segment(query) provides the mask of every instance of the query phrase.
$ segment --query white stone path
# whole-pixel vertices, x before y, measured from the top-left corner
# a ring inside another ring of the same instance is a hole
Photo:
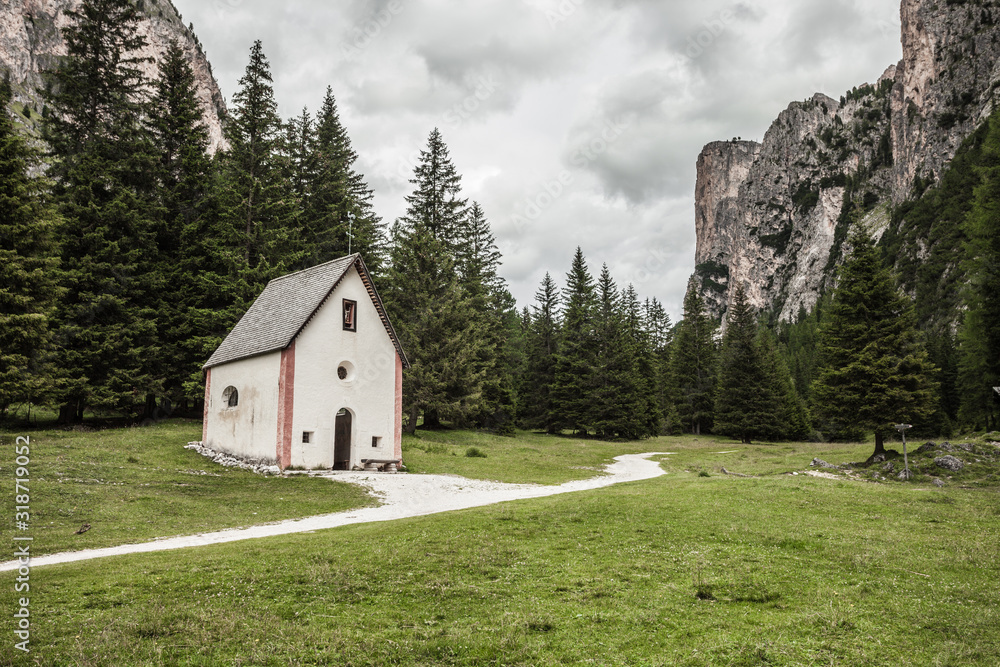
[[[378,506],[248,527],[160,539],[149,542],[39,556],[30,558],[31,567],[71,562],[118,555],[153,552],[320,530],[352,524],[393,520],[481,506],[504,502],[600,488],[619,483],[653,478],[665,474],[657,462],[647,460],[650,456],[670,454],[666,451],[619,456],[605,469],[606,475],[549,486],[529,484],[514,484],[470,479],[448,475],[392,474],[356,472],[328,472],[319,476],[338,481],[358,484],[367,487],[383,504]],[[17,560],[0,563],[0,571],[16,570],[19,564]]]

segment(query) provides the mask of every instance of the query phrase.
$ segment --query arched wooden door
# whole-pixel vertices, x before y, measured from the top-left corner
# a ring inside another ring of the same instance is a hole
[[[335,420],[334,461],[333,470],[350,470],[351,447],[352,417],[351,412],[346,409],[341,409],[337,414]]]

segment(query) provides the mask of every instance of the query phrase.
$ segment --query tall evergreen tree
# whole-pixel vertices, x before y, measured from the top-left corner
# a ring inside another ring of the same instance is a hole
[[[313,168],[315,169],[304,204],[303,224],[307,253],[307,263],[318,263],[344,255],[349,252],[361,252],[370,271],[377,274],[383,269],[386,242],[381,220],[375,213],[372,205],[373,193],[355,167],[357,157],[347,133],[341,122],[332,89],[328,87],[316,120]]]
[[[655,298],[644,301],[644,324],[649,343],[655,381],[653,389],[659,411],[663,420],[658,431],[664,434],[673,433],[680,428],[676,428],[677,414],[670,392],[670,351],[674,335],[674,329],[670,318],[662,304]]]
[[[29,174],[39,163],[39,156],[26,143],[16,130],[7,111],[11,98],[10,82],[0,82],[0,419],[4,418],[12,405],[19,403],[36,403],[52,396],[54,376],[49,363],[51,348],[50,327],[58,295],[58,260],[54,234],[58,221],[54,208],[48,201],[44,184]]]
[[[231,252],[230,282],[234,287],[234,314],[243,312],[269,281],[299,264],[302,252],[294,197],[281,154],[282,122],[277,112],[269,64],[259,40],[252,45],[249,61],[233,100],[233,107],[225,131],[230,148],[222,156],[219,196],[223,243]]]
[[[998,423],[997,412],[998,397],[992,388],[1000,385],[1000,114],[993,113],[988,122],[987,133],[982,147],[983,157],[979,171],[980,183],[975,187],[973,206],[963,226],[966,236],[966,270],[970,280],[965,299],[968,306],[960,332],[960,384],[962,392],[961,418],[967,424],[974,427],[996,428]]]
[[[738,438],[745,444],[775,432],[774,424],[779,420],[780,397],[774,385],[775,378],[765,364],[757,336],[758,328],[756,318],[747,298],[743,283],[737,285],[734,301],[728,312],[727,326],[719,357],[718,381],[716,391],[714,409],[714,432]]]
[[[564,309],[561,316],[562,324],[557,350],[554,382],[551,391],[552,408],[558,428],[569,428],[584,434],[593,428],[591,422],[595,369],[597,354],[594,325],[596,302],[595,287],[581,248],[577,247],[563,294]]]
[[[525,427],[544,430],[548,433],[557,433],[559,421],[554,411],[552,394],[555,377],[557,346],[560,328],[558,316],[560,299],[558,288],[550,274],[546,273],[535,295],[535,303],[527,320],[525,343],[526,366],[524,371],[521,392],[521,415]]]
[[[399,222],[404,228],[411,228],[421,223],[431,235],[443,241],[453,256],[456,252],[462,227],[467,218],[467,199],[461,197],[461,178],[451,160],[449,151],[438,129],[434,128],[429,136],[426,149],[421,150],[419,161],[414,171],[414,176],[410,181],[415,187],[413,193],[405,198],[409,207]]]
[[[85,0],[77,11],[66,12],[74,23],[63,31],[68,53],[48,75],[50,84],[47,102],[52,109],[42,130],[54,154],[50,171],[56,182],[54,190],[64,222],[61,238],[61,256],[67,290],[57,313],[58,364],[68,373],[60,413],[61,420],[82,419],[85,407],[130,412],[149,406],[147,398],[161,391],[155,368],[160,355],[156,348],[155,293],[163,287],[162,277],[155,269],[155,232],[153,222],[159,215],[153,203],[155,156],[148,133],[140,121],[149,86],[141,68],[146,59],[137,54],[147,43],[138,31],[139,15],[129,0]]]
[[[625,353],[630,362],[630,379],[629,384],[631,391],[628,402],[625,428],[619,432],[623,437],[634,439],[654,436],[659,433],[663,415],[657,395],[658,372],[654,346],[644,320],[643,309],[633,285],[629,284],[623,292],[621,302],[621,318],[625,343]]]
[[[715,327],[705,312],[703,301],[695,288],[691,287],[684,300],[684,318],[677,326],[671,350],[670,367],[670,387],[678,417],[685,428],[696,435],[711,429],[713,418],[713,408],[715,393],[716,369]]]
[[[212,164],[207,152],[209,139],[197,98],[194,73],[183,51],[175,41],[169,46],[159,67],[159,75],[148,111],[148,122],[157,152],[157,193],[163,217],[156,231],[156,242],[158,270],[166,279],[164,288],[157,294],[157,317],[162,359],[160,366],[165,395],[172,401],[182,403],[200,400],[202,379],[201,365],[210,355],[212,347],[206,346],[199,322],[206,311],[212,313],[221,305],[217,299],[218,289],[204,284],[205,278],[225,270],[206,248],[216,231],[207,228],[212,209],[209,193],[212,175]],[[185,390],[185,383],[196,385]]]
[[[589,399],[589,414],[586,421],[601,437],[607,438],[627,429],[625,423],[635,389],[632,374],[632,362],[623,325],[619,291],[605,263],[597,282],[596,295],[596,307],[594,313],[594,333],[595,363],[592,376],[592,387],[585,391]]]
[[[758,339],[765,372],[778,400],[777,419],[772,425],[772,430],[765,436],[779,440],[804,440],[810,436],[811,428],[811,419],[806,401],[797,390],[791,372],[779,350],[777,339],[768,327],[761,325],[758,332]]]
[[[821,328],[819,342],[820,362],[811,392],[815,414],[822,420],[824,427],[843,436],[856,437],[859,430],[874,431],[876,440],[873,456],[884,453],[884,439],[895,423],[906,422],[918,425],[930,416],[936,401],[936,385],[930,378],[934,370],[918,337],[912,305],[897,289],[890,273],[869,235],[860,229],[850,236],[852,252],[839,271],[836,291]]]
[[[407,431],[411,433],[416,429],[418,417],[423,414],[425,428],[439,427],[443,419],[459,425],[466,424],[481,402],[484,370],[479,362],[481,343],[469,299],[460,285],[453,261],[444,243],[420,224],[394,242],[386,298],[387,308],[412,365],[403,376],[404,411]]]

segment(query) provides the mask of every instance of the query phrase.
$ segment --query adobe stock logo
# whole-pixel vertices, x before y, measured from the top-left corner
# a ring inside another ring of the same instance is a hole
[[[703,29],[688,38],[687,44],[684,53],[689,59],[694,60],[702,56],[719,38],[736,19],[735,13],[730,8],[722,11],[713,18],[703,21]]]

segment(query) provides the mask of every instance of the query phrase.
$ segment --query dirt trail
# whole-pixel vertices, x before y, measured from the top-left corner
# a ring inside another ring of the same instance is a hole
[[[666,451],[620,456],[605,469],[606,475],[549,486],[526,484],[515,484],[469,479],[450,475],[386,474],[359,472],[329,472],[318,475],[335,481],[358,484],[367,487],[383,504],[379,506],[241,528],[160,539],[150,542],[54,554],[31,558],[31,567],[86,560],[110,556],[161,551],[326,529],[350,524],[393,520],[504,502],[600,488],[619,483],[653,478],[665,474],[659,464],[647,459]],[[17,570],[18,561],[0,562],[0,571]]]

